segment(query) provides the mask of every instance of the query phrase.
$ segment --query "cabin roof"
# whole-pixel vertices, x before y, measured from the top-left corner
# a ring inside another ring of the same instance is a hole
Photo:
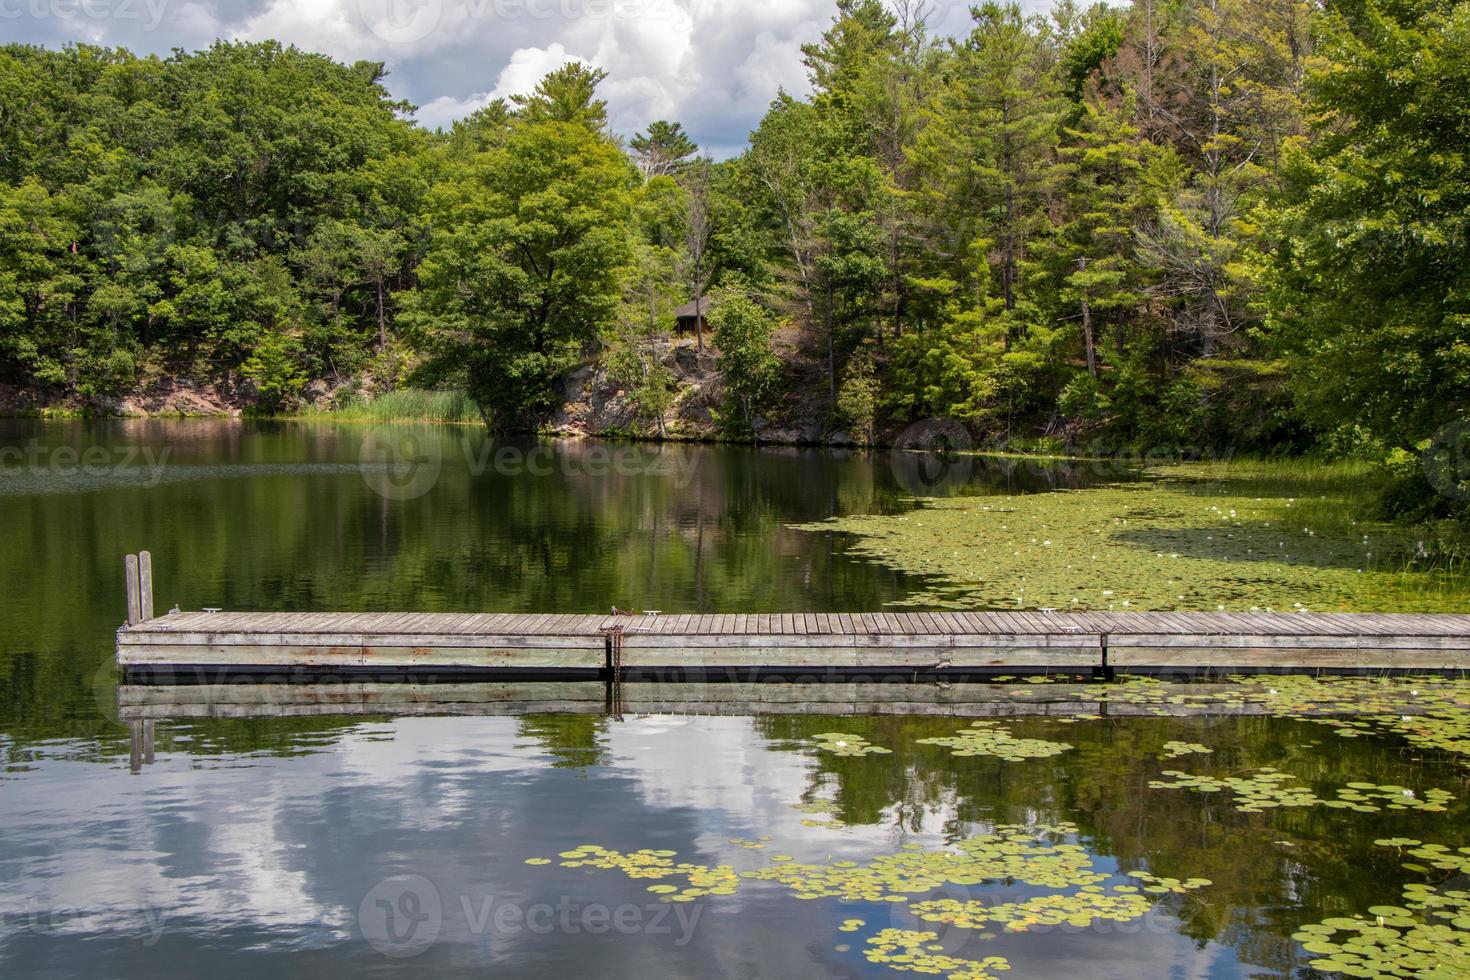
[[[675,317],[681,319],[705,315],[709,312],[710,304],[709,298],[704,295],[680,307],[675,310]]]

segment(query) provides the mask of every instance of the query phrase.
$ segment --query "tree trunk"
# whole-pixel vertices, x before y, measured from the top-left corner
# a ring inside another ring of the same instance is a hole
[[[829,393],[829,401],[832,413],[836,411],[836,395],[835,372],[833,298],[833,292],[830,282],[827,291],[826,318],[827,350]]]
[[[386,326],[384,306],[384,296],[383,283],[380,278],[376,284],[378,331],[378,344],[380,352],[386,348]]]
[[[1090,376],[1095,380],[1098,375],[1091,312],[1090,301],[1084,288],[1081,299],[1082,319],[1082,325],[1085,347],[1087,368]],[[1078,258],[1078,267],[1080,272],[1085,272],[1087,261],[1086,256]]]

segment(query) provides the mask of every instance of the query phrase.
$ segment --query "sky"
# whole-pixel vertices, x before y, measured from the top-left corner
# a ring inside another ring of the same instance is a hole
[[[628,136],[660,117],[680,121],[708,153],[720,158],[736,154],[778,90],[804,94],[809,88],[798,48],[821,37],[835,10],[835,0],[0,0],[0,39],[58,47],[71,41],[125,47],[141,54],[197,49],[217,38],[245,40],[275,39],[349,62],[361,59],[386,62],[390,92],[419,106],[416,117],[426,127],[445,126],[496,98],[529,91],[542,75],[568,61],[581,60],[610,72],[599,93],[608,101],[613,130]],[[969,3],[935,0],[929,24],[936,33],[966,33]],[[1036,10],[1048,6],[1047,0],[1027,0],[1022,5]]]

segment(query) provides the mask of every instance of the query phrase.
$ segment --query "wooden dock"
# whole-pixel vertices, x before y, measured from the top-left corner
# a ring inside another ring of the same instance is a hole
[[[674,671],[907,674],[990,673],[1050,671],[1105,675],[1116,669],[1166,671],[1281,669],[1324,670],[1470,670],[1470,615],[1139,612],[953,612],[610,615],[486,613],[305,613],[205,611],[136,618],[117,632],[116,662],[127,671],[362,672],[510,671],[523,673],[664,674]]]

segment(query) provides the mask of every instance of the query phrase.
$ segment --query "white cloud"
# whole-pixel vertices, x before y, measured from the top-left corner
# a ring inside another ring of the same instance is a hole
[[[546,48],[522,48],[515,51],[491,89],[461,99],[448,96],[441,96],[420,107],[414,117],[427,128],[448,127],[454,120],[464,117],[498,99],[531,92],[543,76],[570,61],[589,65],[595,63],[570,52],[561,43],[555,43]]]
[[[497,97],[530,90],[542,74],[569,60],[586,61],[610,72],[602,90],[614,129],[627,136],[661,117],[679,121],[710,151],[721,157],[737,151],[780,88],[802,95],[808,88],[799,45],[819,39],[835,12],[835,0],[142,0],[137,18],[68,19],[25,15],[6,24],[15,39],[54,46],[83,38],[102,44],[125,44],[141,52],[167,53],[174,47],[199,48],[216,37],[255,40],[270,38],[347,61],[366,59],[386,62],[390,91],[421,106],[418,119],[428,126],[445,126]],[[966,3],[941,3],[935,8],[931,30],[962,35],[970,28]],[[1043,10],[1048,0],[1024,0],[1027,10]]]
[[[498,98],[529,91],[544,74],[571,59],[594,65],[610,73],[602,89],[614,130],[628,135],[658,118],[677,119],[711,148],[734,149],[781,88],[802,93],[807,85],[798,47],[819,36],[832,15],[831,0],[266,0],[265,6],[223,30],[241,39],[276,38],[343,59],[372,58],[387,61],[395,91],[421,104],[416,118],[427,127],[445,126]]]

